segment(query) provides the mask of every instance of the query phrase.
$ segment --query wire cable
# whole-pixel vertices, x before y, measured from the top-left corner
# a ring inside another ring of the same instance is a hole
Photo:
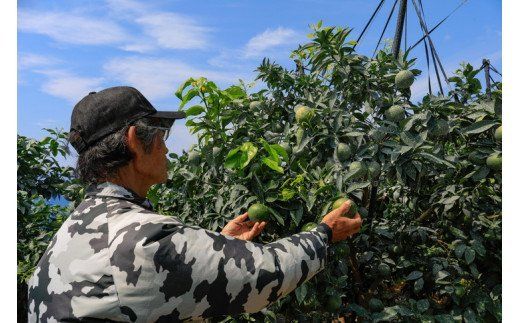
[[[427,37],[435,30],[445,21],[456,11],[469,0],[463,0],[458,6],[443,19],[438,23],[429,31],[415,43],[410,48],[410,50],[414,48],[422,41]]]
[[[355,45],[353,46],[354,50],[355,48],[362,38],[364,34],[373,20],[376,15],[382,6],[385,1],[386,0],[381,0],[379,4],[376,8],[369,20],[363,29],[357,40]]]
[[[395,1],[392,8],[384,27],[382,32],[380,36],[376,47],[373,53],[372,58],[374,57],[380,44],[385,32],[392,17],[396,6],[399,0],[395,0]]]

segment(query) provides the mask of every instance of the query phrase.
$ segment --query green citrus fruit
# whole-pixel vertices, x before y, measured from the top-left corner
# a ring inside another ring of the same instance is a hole
[[[351,218],[353,218],[356,214],[358,212],[358,208],[356,204],[351,200],[351,206],[348,212],[344,216]],[[338,199],[333,203],[332,210],[339,208],[344,202],[348,201],[348,199],[343,197]]]
[[[318,226],[317,225],[317,224],[313,222],[308,222],[310,223],[307,223],[303,226],[301,231],[306,231],[306,232],[310,231]]]
[[[380,299],[375,298],[371,298],[369,302],[369,307],[372,312],[380,312],[384,309],[384,305]]]
[[[449,132],[449,125],[447,121],[443,119],[439,119],[434,121],[433,126],[431,132],[434,137],[442,137],[446,136]]]
[[[353,161],[349,166],[349,173],[353,173],[352,178],[353,179],[355,179],[360,178],[365,176],[367,172],[367,170],[363,162],[357,161]]]
[[[388,277],[391,273],[391,269],[388,264],[384,263],[382,263],[378,266],[378,270],[379,274],[383,277]]]
[[[337,312],[341,306],[342,302],[341,297],[338,295],[333,295],[328,297],[325,308],[329,312]]]
[[[495,170],[501,170],[502,162],[502,157],[495,153],[496,154],[491,154],[491,155],[487,157],[486,162],[487,166],[492,169]]]
[[[190,151],[188,154],[188,162],[191,164],[196,164],[200,162],[201,155],[200,154],[198,151]]]
[[[254,101],[250,102],[250,107],[251,109],[255,109],[259,107],[261,103],[260,101]]]
[[[379,177],[381,171],[381,167],[379,163],[375,161],[371,161],[368,166],[367,169],[368,169],[368,173],[371,178],[375,178]]]
[[[403,70],[403,71],[398,72],[395,77],[395,84],[398,89],[406,89],[410,87],[413,83],[414,81],[414,75],[411,71],[407,70]]]
[[[385,118],[393,122],[399,122],[405,118],[405,111],[403,107],[395,105],[392,105],[385,113]]]
[[[314,116],[314,114],[315,114],[313,109],[303,105],[299,105],[295,107],[296,120],[298,124],[308,123]]]
[[[501,141],[502,139],[502,126],[500,126],[495,130],[494,137],[497,141]]]
[[[350,157],[352,153],[351,149],[347,144],[343,143],[339,143],[337,147],[337,156],[340,161],[343,162],[347,161]]]
[[[265,221],[269,220],[269,216],[270,212],[268,208],[264,205],[260,203],[255,203],[248,208],[248,216],[251,221]]]

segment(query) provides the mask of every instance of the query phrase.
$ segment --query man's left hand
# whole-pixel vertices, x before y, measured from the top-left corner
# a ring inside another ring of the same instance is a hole
[[[245,221],[249,217],[247,212],[232,220],[222,229],[221,234],[227,235],[239,239],[252,241],[251,240],[255,237],[259,235],[265,227],[266,223],[265,221],[259,222]]]

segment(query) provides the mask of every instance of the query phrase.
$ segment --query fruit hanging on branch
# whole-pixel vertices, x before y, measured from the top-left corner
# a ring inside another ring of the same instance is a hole
[[[414,81],[414,75],[411,71],[407,70],[403,70],[403,71],[398,72],[395,77],[395,84],[397,89],[406,89],[410,88]]]
[[[337,147],[337,156],[340,162],[344,162],[348,160],[351,156],[352,155],[352,151],[348,144],[343,143],[339,143]]]
[[[495,170],[501,170],[502,163],[502,159],[501,155],[497,153],[494,153],[487,157],[486,162],[487,166],[492,169]]]
[[[360,161],[355,161],[351,163],[349,167],[349,173],[353,174],[352,175],[351,179],[356,179],[361,178],[365,176],[367,172],[367,169],[364,163]]]
[[[499,126],[495,131],[494,136],[495,140],[500,141],[502,141],[502,126]]]
[[[390,121],[397,123],[404,119],[405,117],[405,111],[403,107],[396,105],[392,105],[385,113],[385,117]]]
[[[301,125],[308,125],[312,119],[315,115],[314,109],[304,105],[299,105],[294,108],[296,118],[296,122]]]

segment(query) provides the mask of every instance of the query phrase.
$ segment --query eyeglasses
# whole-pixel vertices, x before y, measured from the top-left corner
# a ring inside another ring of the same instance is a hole
[[[163,140],[165,143],[169,136],[171,128],[165,127],[154,126],[150,126],[150,128],[155,129],[157,129],[163,131]]]

